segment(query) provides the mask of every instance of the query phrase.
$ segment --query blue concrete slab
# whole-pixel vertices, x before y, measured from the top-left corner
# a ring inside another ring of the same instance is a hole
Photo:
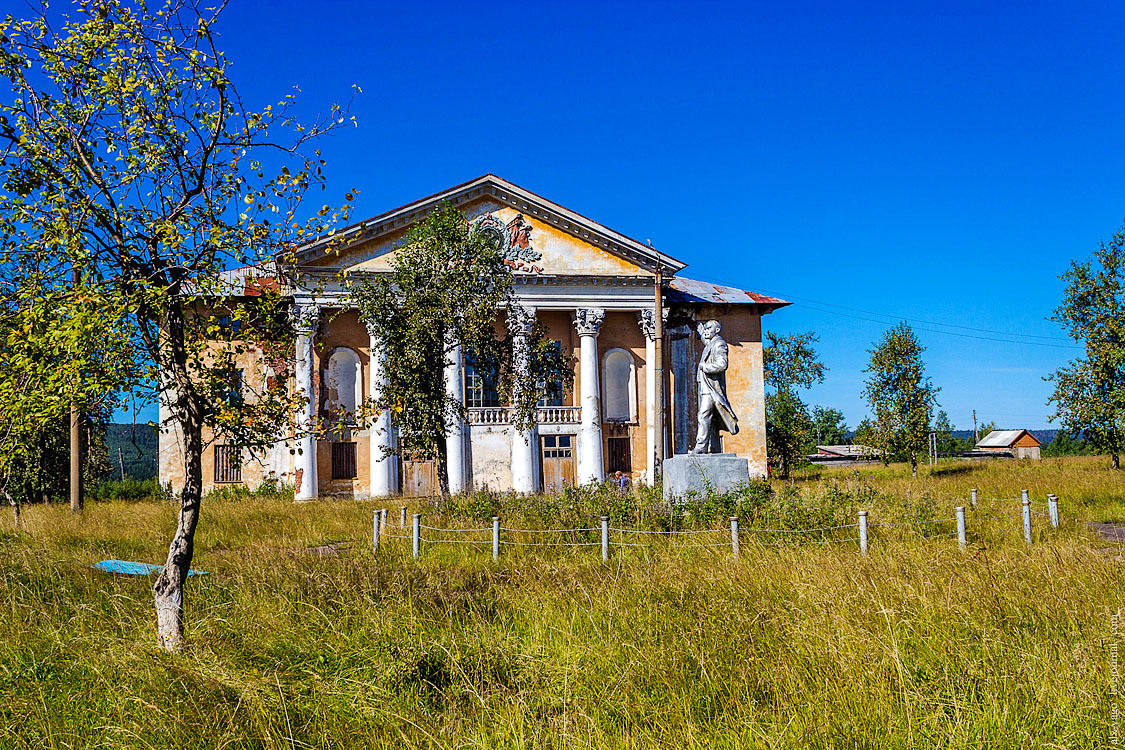
[[[103,560],[91,566],[94,568],[106,572],[127,575],[145,575],[158,574],[164,566],[138,562],[118,560]],[[208,575],[205,571],[189,570],[188,575]]]

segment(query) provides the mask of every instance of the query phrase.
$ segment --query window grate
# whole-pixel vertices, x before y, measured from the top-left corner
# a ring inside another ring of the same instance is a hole
[[[242,481],[241,474],[241,447],[230,445],[215,445],[214,450],[214,483],[238,483]]]
[[[357,479],[356,442],[333,442],[332,447],[332,479]]]

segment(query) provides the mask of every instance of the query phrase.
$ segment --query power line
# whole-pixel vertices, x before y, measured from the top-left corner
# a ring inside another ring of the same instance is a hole
[[[794,304],[815,311],[863,321],[884,324],[889,322],[906,321],[919,325],[938,326],[982,333],[986,333],[1008,338],[1000,338],[963,334],[932,328],[918,328],[924,331],[967,338],[1016,344],[1027,344],[1067,349],[1081,349],[1081,346],[1071,343],[1046,343],[1034,341],[1022,341],[1012,337],[1039,339],[1046,341],[1068,342],[1073,340],[1064,337],[1030,334],[954,324],[878,312],[815,300],[777,290],[772,290],[757,286],[759,291],[789,299],[802,301]],[[823,307],[831,307],[871,316],[889,319],[885,321],[823,309]],[[705,280],[718,284],[723,283],[704,277]]]
[[[1077,350],[1083,347],[1071,344],[1056,344],[1039,341],[1021,341],[1008,338],[1001,338],[969,334],[924,327],[914,320],[916,330],[965,338],[1021,345],[1031,345],[1055,348]],[[889,322],[816,307],[809,304],[795,303],[800,307],[827,314],[838,316],[885,325]],[[895,316],[873,313],[894,320],[912,321],[908,318],[896,318]],[[1020,335],[996,331],[995,333],[1005,336]]]

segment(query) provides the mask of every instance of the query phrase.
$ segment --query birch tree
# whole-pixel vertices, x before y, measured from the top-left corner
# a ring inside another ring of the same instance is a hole
[[[1069,270],[1060,277],[1067,283],[1063,302],[1055,309],[1052,319],[1062,324],[1073,338],[1084,346],[1085,353],[1047,378],[1054,383],[1054,390],[1047,402],[1055,405],[1056,411],[1052,418],[1060,420],[1065,430],[1081,434],[1096,449],[1110,454],[1112,469],[1120,469],[1120,454],[1125,448],[1125,227],[1110,239],[1109,243],[1101,242],[1090,260],[1072,262]]]
[[[869,366],[864,371],[870,373],[863,392],[873,414],[870,434],[875,447],[882,449],[884,463],[894,454],[906,454],[911,464],[913,476],[917,477],[918,453],[927,441],[933,408],[937,405],[936,396],[940,389],[936,388],[926,374],[922,354],[925,350],[908,324],[904,321],[887,332],[879,343],[870,352]]]
[[[275,264],[295,244],[322,233],[348,209],[305,208],[308,190],[324,187],[320,154],[307,151],[312,139],[345,124],[346,114],[336,106],[317,122],[304,126],[293,117],[293,94],[256,111],[239,97],[214,29],[220,11],[195,0],[172,0],[151,11],[143,1],[82,0],[60,24],[45,16],[0,21],[0,72],[9,85],[0,106],[0,265],[36,267],[46,282],[81,268],[83,285],[122,313],[133,360],[146,366],[134,377],[124,371],[117,387],[149,399],[163,398],[182,439],[184,463],[177,524],[165,564],[153,587],[160,646],[172,650],[181,646],[183,631],[183,585],[192,560],[202,492],[202,455],[208,438],[258,450],[273,442],[294,408],[286,373],[293,349],[285,302],[274,282]],[[242,357],[262,362],[263,377],[244,381],[249,392],[236,404],[230,398],[229,365]],[[250,269],[232,277],[222,274],[236,265]]]

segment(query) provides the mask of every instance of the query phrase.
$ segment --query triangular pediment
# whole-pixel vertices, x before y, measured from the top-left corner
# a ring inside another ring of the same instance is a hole
[[[326,238],[303,248],[298,255],[298,266],[305,271],[379,272],[388,270],[395,250],[411,226],[442,203],[449,202],[463,212],[470,220],[498,233],[514,272],[521,275],[565,276],[648,276],[661,268],[665,274],[673,274],[684,267],[683,263],[652,248],[492,175],[485,176],[348,227],[333,238]]]

